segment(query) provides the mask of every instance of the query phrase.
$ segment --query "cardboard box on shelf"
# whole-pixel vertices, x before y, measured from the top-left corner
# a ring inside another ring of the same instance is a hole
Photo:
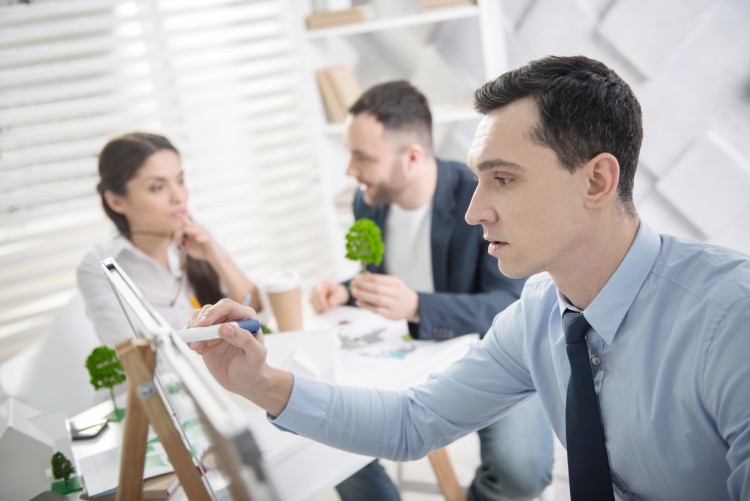
[[[371,9],[367,8],[370,6],[356,6],[348,9],[328,11],[320,11],[314,12],[306,16],[306,24],[308,30],[313,30],[363,22],[371,17]]]
[[[344,65],[336,65],[319,69],[315,74],[328,121],[332,123],[342,122],[346,117],[348,109],[362,93],[360,85],[351,67]]]

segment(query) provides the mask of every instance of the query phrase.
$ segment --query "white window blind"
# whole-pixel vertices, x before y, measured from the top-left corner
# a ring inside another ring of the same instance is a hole
[[[251,277],[257,280],[277,269],[290,267],[299,270],[308,284],[332,273],[333,210],[323,193],[309,136],[303,76],[292,25],[284,0],[79,0],[0,5],[0,359],[35,337],[48,325],[56,310],[67,302],[75,287],[75,267],[89,247],[113,234],[113,227],[103,214],[96,191],[96,155],[108,138],[127,131],[144,130],[166,134],[180,150],[191,195],[190,208],[197,219],[207,224]]]

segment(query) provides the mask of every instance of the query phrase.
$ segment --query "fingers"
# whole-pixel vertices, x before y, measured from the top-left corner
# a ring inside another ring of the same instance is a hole
[[[375,294],[381,294],[390,287],[391,281],[389,276],[370,273],[359,276],[352,280],[352,288],[360,291],[364,291]]]
[[[348,298],[348,293],[346,289],[342,284],[324,281],[318,284],[313,290],[311,294],[310,301],[316,313],[324,313],[332,308],[346,303]]]
[[[206,311],[213,305],[207,304],[198,309],[194,310],[186,326],[187,327],[194,327],[198,325],[198,321],[204,317]],[[207,324],[200,324],[203,325],[209,325]]]
[[[189,348],[191,349],[200,355],[203,355],[209,348],[208,343],[205,341],[197,341],[193,342],[187,343]]]
[[[328,310],[327,303],[326,299],[327,295],[325,283],[320,283],[313,288],[310,298],[310,302],[313,308],[316,313],[322,313]]]
[[[194,312],[191,321],[192,326],[200,326],[213,325],[218,323],[257,318],[257,313],[250,307],[225,298],[213,305],[204,305],[201,309]]]
[[[355,294],[353,290],[353,295],[356,299],[357,306],[364,307],[369,309],[373,309],[376,307],[383,306],[387,305],[385,299],[380,296],[376,294],[364,293],[359,291]]]
[[[197,244],[202,245],[214,244],[215,243],[210,232],[203,227],[191,221],[185,221],[182,228],[183,242],[186,245],[193,245]]]
[[[388,298],[396,295],[394,290],[386,284],[380,284],[368,279],[356,279],[356,282],[352,280],[352,296],[356,299],[374,305],[381,304]]]
[[[238,348],[243,349],[250,343],[255,341],[251,333],[233,324],[224,324],[220,329],[219,333],[222,339],[234,346]]]

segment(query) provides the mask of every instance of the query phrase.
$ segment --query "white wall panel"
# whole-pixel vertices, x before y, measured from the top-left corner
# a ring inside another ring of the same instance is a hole
[[[677,159],[672,168],[661,177],[657,184],[658,191],[679,210],[706,236],[713,237],[726,228],[750,203],[750,164],[719,135],[712,131],[706,134],[690,147]]]

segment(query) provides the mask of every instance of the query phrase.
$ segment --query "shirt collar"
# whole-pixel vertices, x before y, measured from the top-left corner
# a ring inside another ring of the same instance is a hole
[[[151,262],[156,263],[154,259],[137,247],[127,238],[119,233],[110,243],[107,254],[116,258],[124,252],[129,252],[135,254],[141,259]],[[183,272],[182,265],[182,257],[180,248],[173,242],[168,249],[168,255],[169,273],[176,278],[180,278]],[[163,269],[162,265],[158,265],[159,269]]]
[[[661,238],[658,233],[647,225],[641,222],[635,239],[620,265],[591,303],[583,313],[588,322],[607,344],[611,344],[619,326],[649,274],[658,255],[661,245]],[[561,316],[566,309],[579,310],[571,305],[558,289],[558,304]]]

